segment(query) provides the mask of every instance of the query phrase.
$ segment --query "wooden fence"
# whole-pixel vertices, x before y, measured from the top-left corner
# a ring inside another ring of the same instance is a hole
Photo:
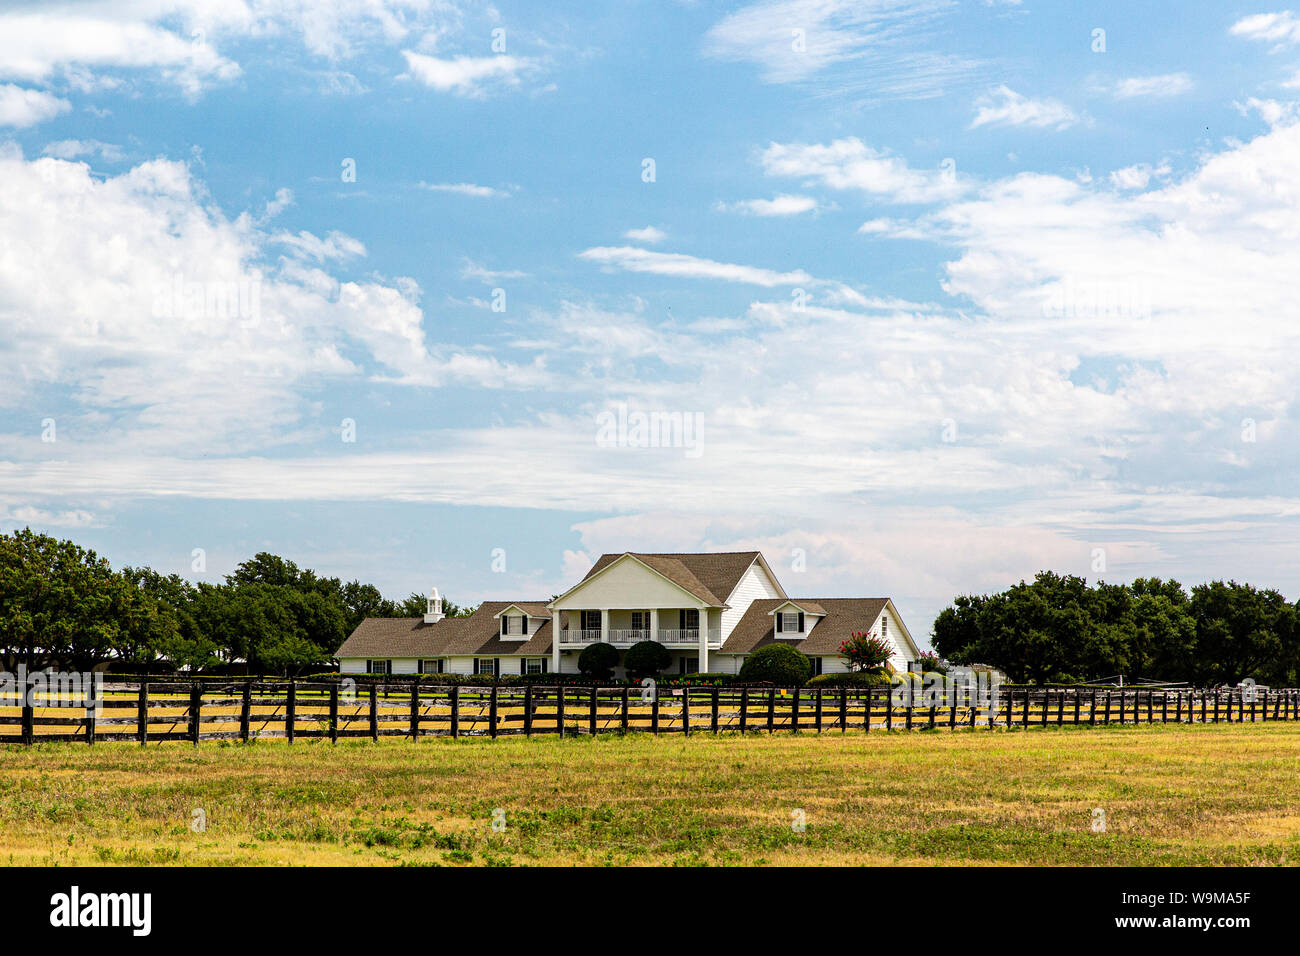
[[[94,711],[82,700],[36,696],[26,705],[19,695],[0,696],[0,744],[59,740],[160,742],[169,741],[284,739],[369,737],[472,736],[621,733],[824,732],[976,728],[1011,729],[1059,725],[1300,721],[1300,690],[1233,690],[1056,688],[1000,688],[993,706],[950,689],[920,703],[904,704],[885,687],[870,689],[735,687],[662,688],[646,697],[638,687],[605,688],[574,686],[433,686],[410,682],[375,683],[350,690],[337,683],[259,682],[189,683],[152,682],[104,684]]]

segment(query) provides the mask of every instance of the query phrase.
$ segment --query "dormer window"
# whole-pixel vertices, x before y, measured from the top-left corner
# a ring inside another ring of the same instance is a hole
[[[800,632],[799,616],[798,612],[781,612],[781,632]]]
[[[506,613],[502,613],[500,617],[500,637],[507,639],[525,639],[534,628],[530,627],[530,621],[526,614],[518,613],[507,613],[511,611],[518,611],[518,608],[509,608]]]
[[[795,609],[777,611],[774,615],[774,630],[777,636],[786,637],[803,638],[805,626],[805,613],[793,605],[787,605]]]

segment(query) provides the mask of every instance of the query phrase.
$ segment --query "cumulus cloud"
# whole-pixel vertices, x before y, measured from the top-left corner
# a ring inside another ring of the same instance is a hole
[[[536,67],[535,61],[529,58],[499,55],[481,57],[459,56],[448,59],[411,51],[403,51],[411,75],[425,85],[439,92],[448,92],[467,97],[482,97],[495,86],[519,86],[521,75]]]
[[[1068,128],[1078,122],[1078,118],[1068,106],[1055,99],[1026,97],[1003,85],[976,101],[976,114],[969,126],[970,130],[986,126],[1024,126],[1062,130]]]
[[[0,125],[20,128],[32,126],[53,118],[69,110],[71,106],[67,100],[39,90],[26,89],[10,84],[1,84],[0,89]]]
[[[928,170],[911,168],[904,158],[866,145],[856,137],[848,137],[826,144],[772,143],[763,150],[759,162],[768,176],[803,178],[837,190],[856,190],[873,197],[899,203],[929,203],[958,196],[967,185],[952,172],[941,169]]]
[[[785,217],[814,211],[819,207],[816,199],[807,196],[783,194],[770,199],[758,199],[742,200],[728,203],[722,202],[717,203],[716,208],[720,211],[733,211],[763,217]]]
[[[1191,90],[1194,84],[1190,76],[1185,72],[1125,78],[1115,82],[1111,89],[1112,95],[1117,99],[1146,98],[1163,98],[1180,95]]]

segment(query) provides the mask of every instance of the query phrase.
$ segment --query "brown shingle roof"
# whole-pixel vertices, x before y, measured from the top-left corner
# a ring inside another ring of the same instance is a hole
[[[430,658],[451,655],[505,655],[516,654],[536,656],[549,654],[551,649],[551,622],[547,620],[524,640],[501,640],[500,620],[493,615],[515,604],[531,615],[548,616],[544,602],[483,601],[469,617],[445,618],[435,624],[425,624],[422,618],[365,618],[333,656],[337,658]]]
[[[809,636],[801,641],[781,639],[806,654],[822,655],[837,654],[841,643],[854,632],[869,630],[887,603],[888,598],[832,598],[828,599],[793,599],[800,607],[808,604],[821,607],[827,615],[818,622]],[[766,644],[775,643],[774,621],[769,612],[785,603],[785,599],[761,599],[753,601],[721,648],[719,652],[747,654]]]
[[[748,568],[760,556],[758,551],[742,552],[670,553],[628,553],[711,606],[722,606]],[[587,580],[623,556],[623,552],[602,554],[583,580]]]

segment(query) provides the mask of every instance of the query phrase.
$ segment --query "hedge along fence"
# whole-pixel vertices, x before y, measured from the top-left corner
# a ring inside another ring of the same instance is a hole
[[[548,686],[423,686],[414,681],[369,684],[352,693],[338,682],[152,682],[104,684],[94,711],[89,700],[21,695],[0,698],[0,742],[25,744],[59,740],[159,742],[166,741],[235,740],[369,737],[482,736],[552,734],[741,732],[952,729],[967,728],[1011,729],[1059,725],[1300,721],[1300,690],[1192,690],[1186,689],[1002,688],[994,701],[973,700],[950,686],[920,702],[901,701],[886,688],[685,687],[656,689]]]

